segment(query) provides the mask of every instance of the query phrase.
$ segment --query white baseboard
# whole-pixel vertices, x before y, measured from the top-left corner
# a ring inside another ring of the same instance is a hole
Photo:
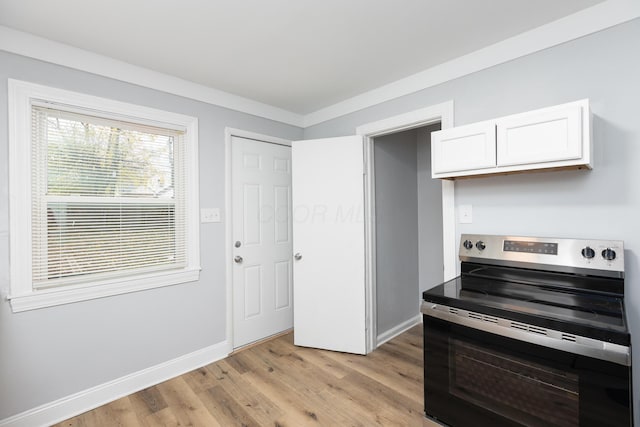
[[[232,350],[227,341],[219,343],[122,377],[57,400],[23,412],[0,421],[0,427],[22,427],[49,426],[85,412],[120,398],[214,362],[227,356]]]
[[[416,325],[422,323],[422,315],[420,314],[415,317],[408,320],[398,325],[393,328],[378,335],[377,340],[377,347],[383,344],[401,334]]]

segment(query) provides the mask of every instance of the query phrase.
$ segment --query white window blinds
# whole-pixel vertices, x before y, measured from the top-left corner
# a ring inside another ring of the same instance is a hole
[[[185,210],[185,155],[184,132],[57,109],[32,106],[32,277],[34,290],[156,271],[183,268],[187,264]]]

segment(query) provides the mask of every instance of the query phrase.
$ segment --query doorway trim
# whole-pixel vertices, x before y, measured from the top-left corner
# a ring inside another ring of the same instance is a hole
[[[361,135],[364,141],[365,187],[365,258],[366,264],[365,279],[367,316],[366,320],[367,334],[367,354],[377,348],[376,297],[376,275],[375,206],[375,185],[374,138],[440,122],[442,129],[453,127],[454,121],[454,108],[453,99],[446,102],[362,125],[356,128],[356,134]],[[442,180],[442,201],[444,281],[451,279],[457,275],[456,269],[457,261],[455,247],[455,223],[454,182],[449,180]]]
[[[234,349],[233,320],[233,261],[232,257],[233,235],[232,181],[232,137],[239,137],[254,140],[260,142],[282,145],[291,147],[291,141],[286,139],[266,135],[229,127],[225,127],[225,215],[224,219],[225,227],[225,237],[224,241],[225,247],[225,271],[226,293],[226,321],[227,353],[230,354]]]

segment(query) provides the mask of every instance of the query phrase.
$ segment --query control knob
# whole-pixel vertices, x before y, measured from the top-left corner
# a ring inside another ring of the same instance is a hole
[[[469,250],[473,248],[473,242],[469,240],[465,240],[463,243],[464,249],[465,247],[468,251]]]
[[[616,253],[613,249],[609,248],[607,248],[603,250],[601,254],[604,259],[608,261],[611,261],[615,259],[616,257]]]
[[[486,247],[485,243],[483,241],[480,241],[476,242],[476,248],[481,251],[483,251]]]
[[[587,259],[591,259],[594,258],[595,254],[595,252],[591,247],[587,246],[586,247],[582,249],[581,253],[583,257]]]

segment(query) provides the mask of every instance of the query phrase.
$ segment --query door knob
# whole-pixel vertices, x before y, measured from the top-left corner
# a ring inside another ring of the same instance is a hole
[[[296,253],[294,256],[295,260],[299,260],[302,259],[302,255],[300,253]]]
[[[236,256],[235,255],[234,260],[237,263],[241,263],[243,262],[243,258],[240,256]]]

